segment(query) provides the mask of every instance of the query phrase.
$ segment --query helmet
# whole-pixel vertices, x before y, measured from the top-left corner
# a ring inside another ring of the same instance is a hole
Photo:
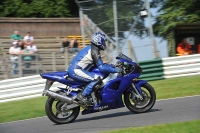
[[[91,43],[99,48],[99,49],[104,50],[106,49],[106,43],[105,45],[106,38],[104,34],[100,32],[97,32],[93,34],[91,39]]]

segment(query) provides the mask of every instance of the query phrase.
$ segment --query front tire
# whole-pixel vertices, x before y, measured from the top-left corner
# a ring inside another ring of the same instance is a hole
[[[61,111],[62,104],[63,106],[64,104],[64,103],[53,98],[49,97],[46,102],[45,110],[48,117],[51,121],[57,124],[64,124],[73,122],[77,117],[79,114],[80,110],[80,106],[74,108],[69,110]]]
[[[124,94],[124,101],[127,108],[131,111],[135,113],[143,113],[148,111],[154,106],[156,99],[156,94],[154,89],[150,84],[146,83],[141,86],[142,92],[142,94],[143,100],[138,99],[133,95],[136,94],[132,91],[129,91]]]

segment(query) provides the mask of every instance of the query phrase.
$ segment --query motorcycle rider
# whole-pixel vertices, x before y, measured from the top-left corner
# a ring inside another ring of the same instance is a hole
[[[81,94],[80,92],[77,96],[77,99],[81,101],[78,101],[83,103],[81,104],[86,104],[88,100],[88,96],[90,96],[90,95],[95,88],[96,87],[102,83],[102,77],[96,75],[88,70],[92,65],[99,69],[101,72],[108,73],[118,73],[122,71],[121,68],[117,68],[112,65],[108,64],[104,64],[101,58],[100,51],[101,50],[105,50],[106,48],[106,42],[105,44],[106,39],[105,35],[100,32],[97,32],[93,34],[91,40],[91,44],[86,47],[79,52],[74,58],[71,62],[68,68],[68,73],[70,77],[80,82],[87,82],[88,84],[85,88]]]

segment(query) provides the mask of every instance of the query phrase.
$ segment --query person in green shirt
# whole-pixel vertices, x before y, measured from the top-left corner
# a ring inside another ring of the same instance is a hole
[[[24,60],[22,61],[32,61],[32,56],[30,55],[34,53],[28,49],[27,50],[27,46],[25,43],[24,48],[21,52],[22,55],[24,55],[22,59]],[[30,62],[26,62],[25,65],[26,68],[29,68],[30,66]]]
[[[22,39],[22,37],[19,33],[18,31],[14,31],[14,34],[11,35],[11,39],[12,41],[16,41],[17,40],[18,41]]]

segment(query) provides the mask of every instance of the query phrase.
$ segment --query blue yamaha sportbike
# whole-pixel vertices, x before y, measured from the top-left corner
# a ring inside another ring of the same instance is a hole
[[[78,82],[74,80],[69,77],[67,71],[62,72],[42,73],[41,76],[42,78],[47,79],[44,91],[43,92],[43,96],[48,96],[45,107],[46,113],[49,119],[53,122],[58,124],[62,124],[72,122],[76,119],[80,111],[80,107],[83,107],[82,115],[103,111],[113,109],[120,108],[126,106],[131,111],[135,113],[143,113],[148,111],[154,106],[156,99],[156,94],[152,86],[143,80],[139,80],[138,77],[141,75],[142,71],[141,67],[136,63],[126,56],[121,54],[115,58],[119,60],[115,66],[123,69],[123,72],[119,74],[118,73],[114,79],[107,80],[110,77],[108,73],[102,73],[98,68],[92,68],[89,70],[104,78],[103,79],[101,85],[101,86],[96,87],[89,98],[88,103],[83,105],[78,101],[76,99],[77,94],[82,92],[85,87],[88,84],[83,82]],[[66,85],[66,88],[57,87],[60,89],[58,91],[54,91],[50,90],[50,88],[54,82],[58,82]]]

